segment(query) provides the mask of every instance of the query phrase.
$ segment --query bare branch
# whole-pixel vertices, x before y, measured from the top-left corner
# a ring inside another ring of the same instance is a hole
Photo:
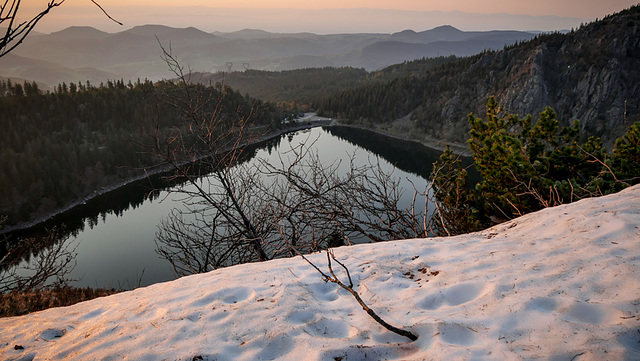
[[[600,164],[604,168],[606,168],[608,174],[609,174],[613,177],[615,182],[620,183],[625,187],[629,187],[632,186],[628,183],[624,181],[619,180],[616,175],[613,171],[605,161],[604,162],[594,155],[586,151],[586,150],[579,146],[577,146],[579,149],[590,157],[593,158],[593,162],[596,162]],[[626,106],[626,101],[625,104]]]
[[[106,16],[111,20],[116,23],[122,26],[123,26],[123,23],[120,22],[115,19],[109,15],[101,5],[94,0],[91,0],[91,2],[97,6],[104,14]]]
[[[409,331],[400,329],[388,323],[377,315],[362,299],[358,293],[358,292],[353,289],[353,285],[347,268],[335,258],[334,254],[328,250],[326,251],[327,255],[328,268],[329,268],[331,276],[328,276],[307,258],[294,248],[295,252],[320,273],[325,280],[336,284],[351,293],[363,310],[378,323],[388,330],[397,334],[408,338],[412,341],[417,341],[418,336]],[[347,275],[349,275],[349,279],[350,285],[348,286],[341,281],[335,274],[331,266],[331,258],[338,263],[347,271]]]
[[[69,243],[67,239],[59,239],[59,231],[55,229],[50,231],[48,235],[38,240],[31,238],[19,240],[10,248],[0,262],[0,293],[15,292],[27,292],[41,290],[53,284],[60,285],[66,285],[69,280],[66,276],[75,268],[76,245]],[[26,262],[22,259],[31,257],[30,261]]]
[[[4,56],[19,46],[26,38],[40,21],[54,8],[63,4],[65,0],[50,0],[47,4],[44,9],[27,21],[19,22],[18,18],[20,14],[20,10],[21,0],[5,0],[4,4],[0,6],[0,25],[6,22],[8,22],[4,35],[0,39],[0,57]],[[109,19],[123,26],[123,24],[111,17],[95,0],[91,0]]]

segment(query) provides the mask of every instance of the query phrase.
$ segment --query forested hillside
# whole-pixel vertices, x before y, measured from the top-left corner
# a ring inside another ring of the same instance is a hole
[[[243,94],[247,93],[251,96],[268,101],[294,103],[301,107],[310,107],[313,101],[322,97],[327,97],[345,89],[354,88],[367,84],[386,82],[395,79],[420,74],[444,64],[455,61],[459,58],[453,56],[444,57],[427,58],[399,63],[374,72],[368,72],[363,69],[348,67],[334,68],[330,67],[318,68],[310,68],[282,71],[266,71],[250,69],[242,72],[194,74],[193,79],[203,84],[218,83],[222,82]]]
[[[376,123],[383,128],[393,121],[410,114],[414,130],[411,135],[419,140],[425,138],[459,142],[466,141],[469,128],[467,117],[469,113],[483,114],[486,101],[492,94],[509,112],[523,115],[541,113],[547,105],[555,109],[563,125],[568,125],[575,119],[579,119],[584,134],[600,136],[608,147],[636,120],[640,118],[640,5],[583,26],[567,34],[554,33],[541,35],[532,40],[511,46],[499,51],[486,51],[478,55],[447,63],[418,75],[411,75],[384,83],[370,84],[340,92],[333,96],[318,100],[314,105],[326,114],[360,124]]]
[[[103,189],[141,175],[158,161],[143,147],[153,142],[151,136],[156,120],[160,119],[162,129],[170,129],[182,114],[174,108],[158,102],[157,93],[167,91],[179,91],[171,82],[136,82],[112,81],[95,86],[88,82],[61,84],[52,92],[43,92],[35,82],[0,81],[0,147],[0,214],[9,216],[3,226],[25,222],[44,215],[99,192]],[[402,63],[373,73],[353,68],[328,68],[304,69],[281,72],[270,72],[253,70],[223,74],[192,74],[192,79],[220,90],[220,81],[225,83],[224,103],[227,115],[247,116],[252,108],[255,121],[262,125],[279,126],[283,110],[295,111],[307,109],[314,97],[363,84],[378,84],[399,77],[420,73],[444,63],[455,61],[455,56]],[[274,102],[255,101],[254,97]],[[275,102],[281,103],[276,109]]]
[[[157,100],[158,93],[179,92],[177,86],[168,82],[152,83],[148,81],[124,84],[123,80],[95,86],[88,84],[62,84],[52,93],[42,93],[35,83],[16,84],[0,81],[0,160],[0,215],[8,216],[5,226],[33,219],[91,195],[107,186],[112,186],[143,174],[157,164],[158,160],[148,152],[148,146],[152,144],[156,123],[162,133],[168,133],[182,115],[178,109]],[[218,92],[224,92],[222,107],[227,117],[247,117],[253,109],[258,116],[253,122],[260,125],[277,125],[280,118],[273,105],[249,99],[227,88],[210,88],[215,100]]]

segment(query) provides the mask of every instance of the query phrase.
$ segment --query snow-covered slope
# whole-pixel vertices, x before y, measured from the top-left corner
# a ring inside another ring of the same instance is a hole
[[[497,360],[640,360],[640,185],[614,195],[582,201],[534,213],[478,233],[449,238],[421,239],[337,248],[334,253],[349,267],[357,289],[366,303],[390,323],[420,335],[416,343],[384,330],[360,308],[353,297],[332,284],[324,283],[317,272],[299,257],[238,266],[188,277],[63,308],[52,309],[20,317],[0,319],[0,359],[47,360],[51,359],[206,360]],[[309,257],[319,266],[326,267],[326,255],[318,254]]]

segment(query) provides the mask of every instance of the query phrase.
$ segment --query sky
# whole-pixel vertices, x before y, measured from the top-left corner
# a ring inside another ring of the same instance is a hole
[[[526,0],[487,0],[483,1],[469,0],[444,1],[438,0],[409,0],[388,2],[388,0],[326,0],[318,2],[307,2],[296,0],[271,0],[267,2],[260,0],[211,1],[207,0],[184,0],[180,2],[181,6],[204,6],[218,8],[247,8],[318,9],[360,8],[391,9],[419,11],[459,11],[475,13],[501,13],[537,15],[552,15],[578,17],[595,17],[620,10],[636,3],[638,1],[624,0],[566,0],[562,1],[554,0],[538,0],[534,1]],[[174,6],[174,0],[119,0],[115,1],[103,1],[104,6],[133,4],[148,6]]]
[[[253,0],[215,1],[201,0],[181,0],[178,7],[174,0],[98,0],[102,7],[112,16],[124,24],[120,26],[110,20],[89,0],[67,0],[59,7],[54,9],[38,26],[37,30],[45,33],[61,30],[71,25],[90,26],[109,32],[122,31],[135,26],[147,24],[159,24],[177,27],[193,26],[208,32],[219,31],[227,32],[248,28],[279,32],[312,32],[321,34],[338,33],[377,32],[389,33],[409,29],[420,31],[443,25],[452,25],[462,30],[534,30],[547,31],[568,29],[635,5],[638,0],[536,0],[487,0],[483,1],[471,0],[442,1],[438,0],[410,0],[390,2],[386,0],[326,0],[319,2],[284,0],[272,0],[268,2]],[[25,14],[45,5],[47,1],[33,0],[25,10]]]

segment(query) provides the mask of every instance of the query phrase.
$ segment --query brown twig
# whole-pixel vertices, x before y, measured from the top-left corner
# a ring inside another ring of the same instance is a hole
[[[418,336],[408,331],[400,329],[388,323],[378,316],[361,298],[357,291],[354,290],[351,278],[347,267],[336,259],[334,254],[327,249],[327,259],[330,276],[325,273],[296,249],[292,247],[294,251],[319,272],[325,280],[336,284],[353,295],[356,300],[367,314],[388,330],[397,334],[408,338],[412,341],[418,340]],[[340,280],[335,274],[331,265],[331,258],[339,264],[346,270],[350,285],[348,286],[342,282]]]
[[[105,15],[106,16],[111,20],[122,26],[124,24],[116,20],[107,13],[95,0],[91,0],[91,2],[97,6]]]

